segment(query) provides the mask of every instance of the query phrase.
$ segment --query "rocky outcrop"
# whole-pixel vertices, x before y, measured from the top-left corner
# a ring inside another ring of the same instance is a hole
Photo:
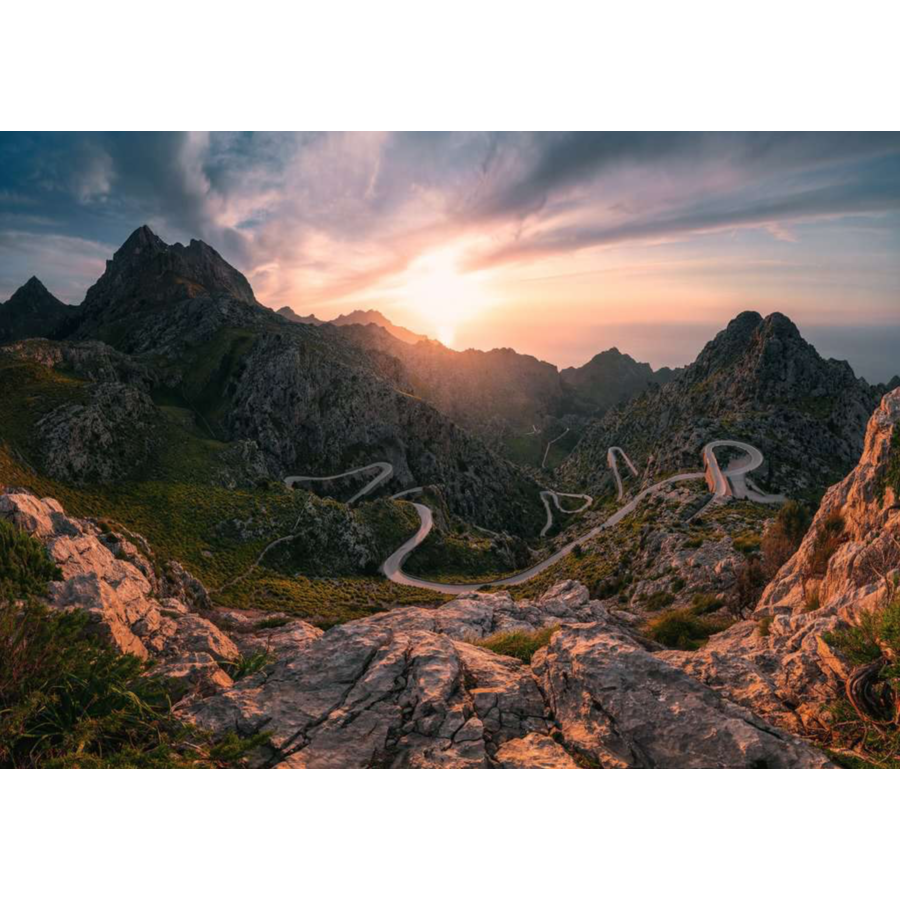
[[[823,725],[824,706],[843,694],[849,667],[823,638],[826,634],[858,621],[862,612],[876,609],[893,595],[900,568],[900,505],[889,474],[900,456],[900,389],[884,396],[867,427],[863,452],[856,469],[827,493],[797,553],[780,570],[765,591],[752,619],[738,624],[716,635],[697,653],[664,653],[666,660],[770,721],[801,734]]]
[[[98,337],[123,349],[129,349],[138,344],[140,325],[160,310],[196,297],[224,295],[251,306],[258,305],[248,280],[220,256],[213,248],[201,241],[193,240],[186,247],[179,243],[167,245],[145,225],[135,230],[107,263],[105,273],[88,291],[71,326],[74,337]]]
[[[498,750],[495,759],[498,767],[508,769],[574,769],[578,767],[573,759],[558,743],[548,736],[537,733],[532,733],[524,738],[518,738],[505,742]]]
[[[158,442],[160,415],[149,395],[139,388],[116,382],[100,382],[89,389],[85,403],[72,403],[59,406],[37,423],[44,469],[51,477],[70,482],[107,482],[132,476],[151,459]]]
[[[606,622],[567,627],[556,634],[546,650],[540,651],[534,663],[535,673],[566,744],[607,768],[752,768],[823,767],[828,765],[823,753],[771,726],[742,707],[727,700],[640,646],[636,641]]]
[[[189,721],[217,733],[235,727],[240,734],[269,733],[269,754],[262,764],[296,768],[381,766],[427,768],[516,768],[573,767],[576,763],[566,747],[578,752],[587,764],[603,766],[824,766],[827,760],[809,746],[768,725],[656,657],[647,645],[575,582],[563,582],[534,602],[514,602],[507,593],[463,595],[435,610],[409,608],[376,615],[335,628],[233,688],[180,708]],[[531,666],[468,643],[498,633],[558,626],[559,630]],[[608,712],[601,725],[601,704]]]
[[[58,502],[50,498],[39,499],[28,492],[6,492],[0,495],[0,517],[39,539],[61,571],[61,580],[51,582],[47,602],[59,611],[81,611],[89,616],[94,630],[122,652],[159,662],[154,672],[181,682],[180,689],[204,692],[230,686],[233,682],[221,664],[237,661],[241,653],[227,635],[205,616],[200,615],[206,591],[179,566],[157,567],[123,535],[102,528],[90,521],[67,516]]]

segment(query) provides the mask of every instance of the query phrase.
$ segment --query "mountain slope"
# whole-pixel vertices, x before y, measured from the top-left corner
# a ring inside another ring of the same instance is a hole
[[[252,442],[255,469],[277,479],[293,474],[328,475],[383,459],[392,463],[395,473],[387,493],[419,485],[438,485],[453,513],[486,527],[522,534],[537,533],[543,520],[538,487],[514,465],[500,458],[426,402],[396,389],[402,375],[397,360],[383,353],[365,351],[346,338],[349,328],[312,328],[292,323],[256,302],[245,278],[204,243],[167,245],[145,227],[138,229],[114,256],[100,280],[89,291],[70,332],[90,354],[104,356],[101,345],[83,342],[100,339],[138,363],[147,374],[142,397],[126,391],[136,427],[152,437],[155,414],[149,403],[180,409],[205,436],[221,444]],[[117,416],[114,430],[103,427],[117,392],[100,393],[91,387],[86,398],[71,401],[66,411],[51,418],[58,453],[68,454],[66,435],[88,435],[91,421],[104,436],[103,451],[112,456],[129,434],[129,416]],[[78,471],[89,481],[96,473],[78,457],[55,471]],[[119,377],[97,365],[91,375],[102,381]]]
[[[877,403],[879,391],[856,377],[847,363],[822,358],[786,316],[776,313],[764,319],[756,312],[745,312],[738,316],[703,349],[696,360],[666,385],[642,395],[620,409],[614,409],[589,429],[563,468],[568,481],[601,490],[609,483],[605,456],[609,446],[622,446],[645,470],[645,477],[654,479],[661,473],[698,468],[702,446],[711,439],[730,437],[747,441],[762,450],[768,465],[759,473],[768,488],[781,492],[814,494],[844,475],[860,456],[866,421]]]
[[[565,412],[567,396],[555,366],[507,348],[486,351],[476,350],[456,351],[428,339],[412,344],[396,339],[383,328],[373,325],[343,326],[350,340],[369,353],[377,352],[389,355],[402,363],[406,389],[431,403],[452,419],[489,440],[496,442],[509,430],[519,432]]]
[[[33,276],[14,293],[6,303],[0,304],[0,343],[34,337],[45,337],[53,333],[73,316],[73,308],[63,303],[53,296],[37,278]]]

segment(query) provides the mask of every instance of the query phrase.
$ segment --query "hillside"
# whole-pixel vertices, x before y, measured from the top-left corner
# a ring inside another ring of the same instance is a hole
[[[745,440],[761,450],[768,464],[758,476],[768,491],[816,497],[826,486],[843,477],[859,457],[866,421],[877,403],[881,392],[855,376],[848,363],[823,359],[786,316],[775,313],[764,319],[755,311],[740,314],[702,350],[697,359],[668,382],[611,411],[589,428],[561,471],[567,481],[600,492],[611,484],[605,456],[609,446],[623,446],[649,480],[660,474],[696,469],[701,447],[711,439],[732,438]]]

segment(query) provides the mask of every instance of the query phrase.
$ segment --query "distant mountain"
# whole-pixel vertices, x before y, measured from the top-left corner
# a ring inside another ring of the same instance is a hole
[[[402,326],[396,325],[380,312],[374,309],[366,310],[356,310],[350,313],[340,315],[331,320],[323,320],[312,314],[303,316],[299,315],[289,306],[285,306],[277,310],[278,314],[291,321],[314,325],[331,324],[337,326],[362,325],[377,325],[399,340],[412,344],[428,339],[426,335],[418,334]]]
[[[397,339],[383,328],[372,325],[344,325],[348,338],[370,354],[387,354],[402,363],[401,387],[431,403],[454,420],[496,445],[507,430],[521,432],[549,416],[556,417],[566,412],[566,394],[555,366],[507,348],[485,351],[477,350],[455,351],[436,341],[425,339],[413,344]]]
[[[377,310],[371,309],[366,311],[356,310],[348,314],[341,315],[331,321],[331,324],[340,326],[353,325],[377,325],[383,328],[396,338],[407,343],[415,344],[423,340],[429,340],[426,335],[418,334],[404,327],[393,324],[390,320]]]
[[[882,392],[856,377],[848,363],[822,358],[786,316],[776,313],[764,318],[754,311],[740,314],[702,350],[696,361],[675,375],[669,383],[640,395],[623,407],[613,409],[588,429],[562,469],[568,481],[601,490],[607,481],[606,453],[609,446],[621,446],[644,468],[646,477],[654,479],[662,473],[699,469],[702,446],[710,440],[729,437],[744,440],[760,448],[768,463],[758,476],[768,490],[811,495],[844,476],[859,458],[866,423]]]
[[[33,276],[12,295],[6,303],[0,304],[0,343],[8,341],[37,337],[45,337],[54,333],[73,316],[74,308],[63,303],[50,293],[37,277]]]
[[[669,382],[679,370],[664,368],[654,371],[649,364],[635,361],[630,355],[622,353],[615,346],[594,356],[589,362],[578,368],[571,367],[561,370],[560,378],[588,404],[593,406],[595,411],[603,411],[618,403],[628,400],[655,384],[661,385]]]
[[[290,306],[284,306],[277,310],[277,314],[293,322],[318,326],[325,324],[325,321],[320,319],[313,314],[304,316],[298,315]]]

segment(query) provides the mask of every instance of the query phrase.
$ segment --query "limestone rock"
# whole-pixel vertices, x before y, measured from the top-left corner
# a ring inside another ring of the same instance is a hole
[[[566,744],[609,768],[771,768],[826,767],[830,764],[822,753],[733,703],[646,650],[623,633],[601,624],[564,626],[533,660],[535,673]]]

